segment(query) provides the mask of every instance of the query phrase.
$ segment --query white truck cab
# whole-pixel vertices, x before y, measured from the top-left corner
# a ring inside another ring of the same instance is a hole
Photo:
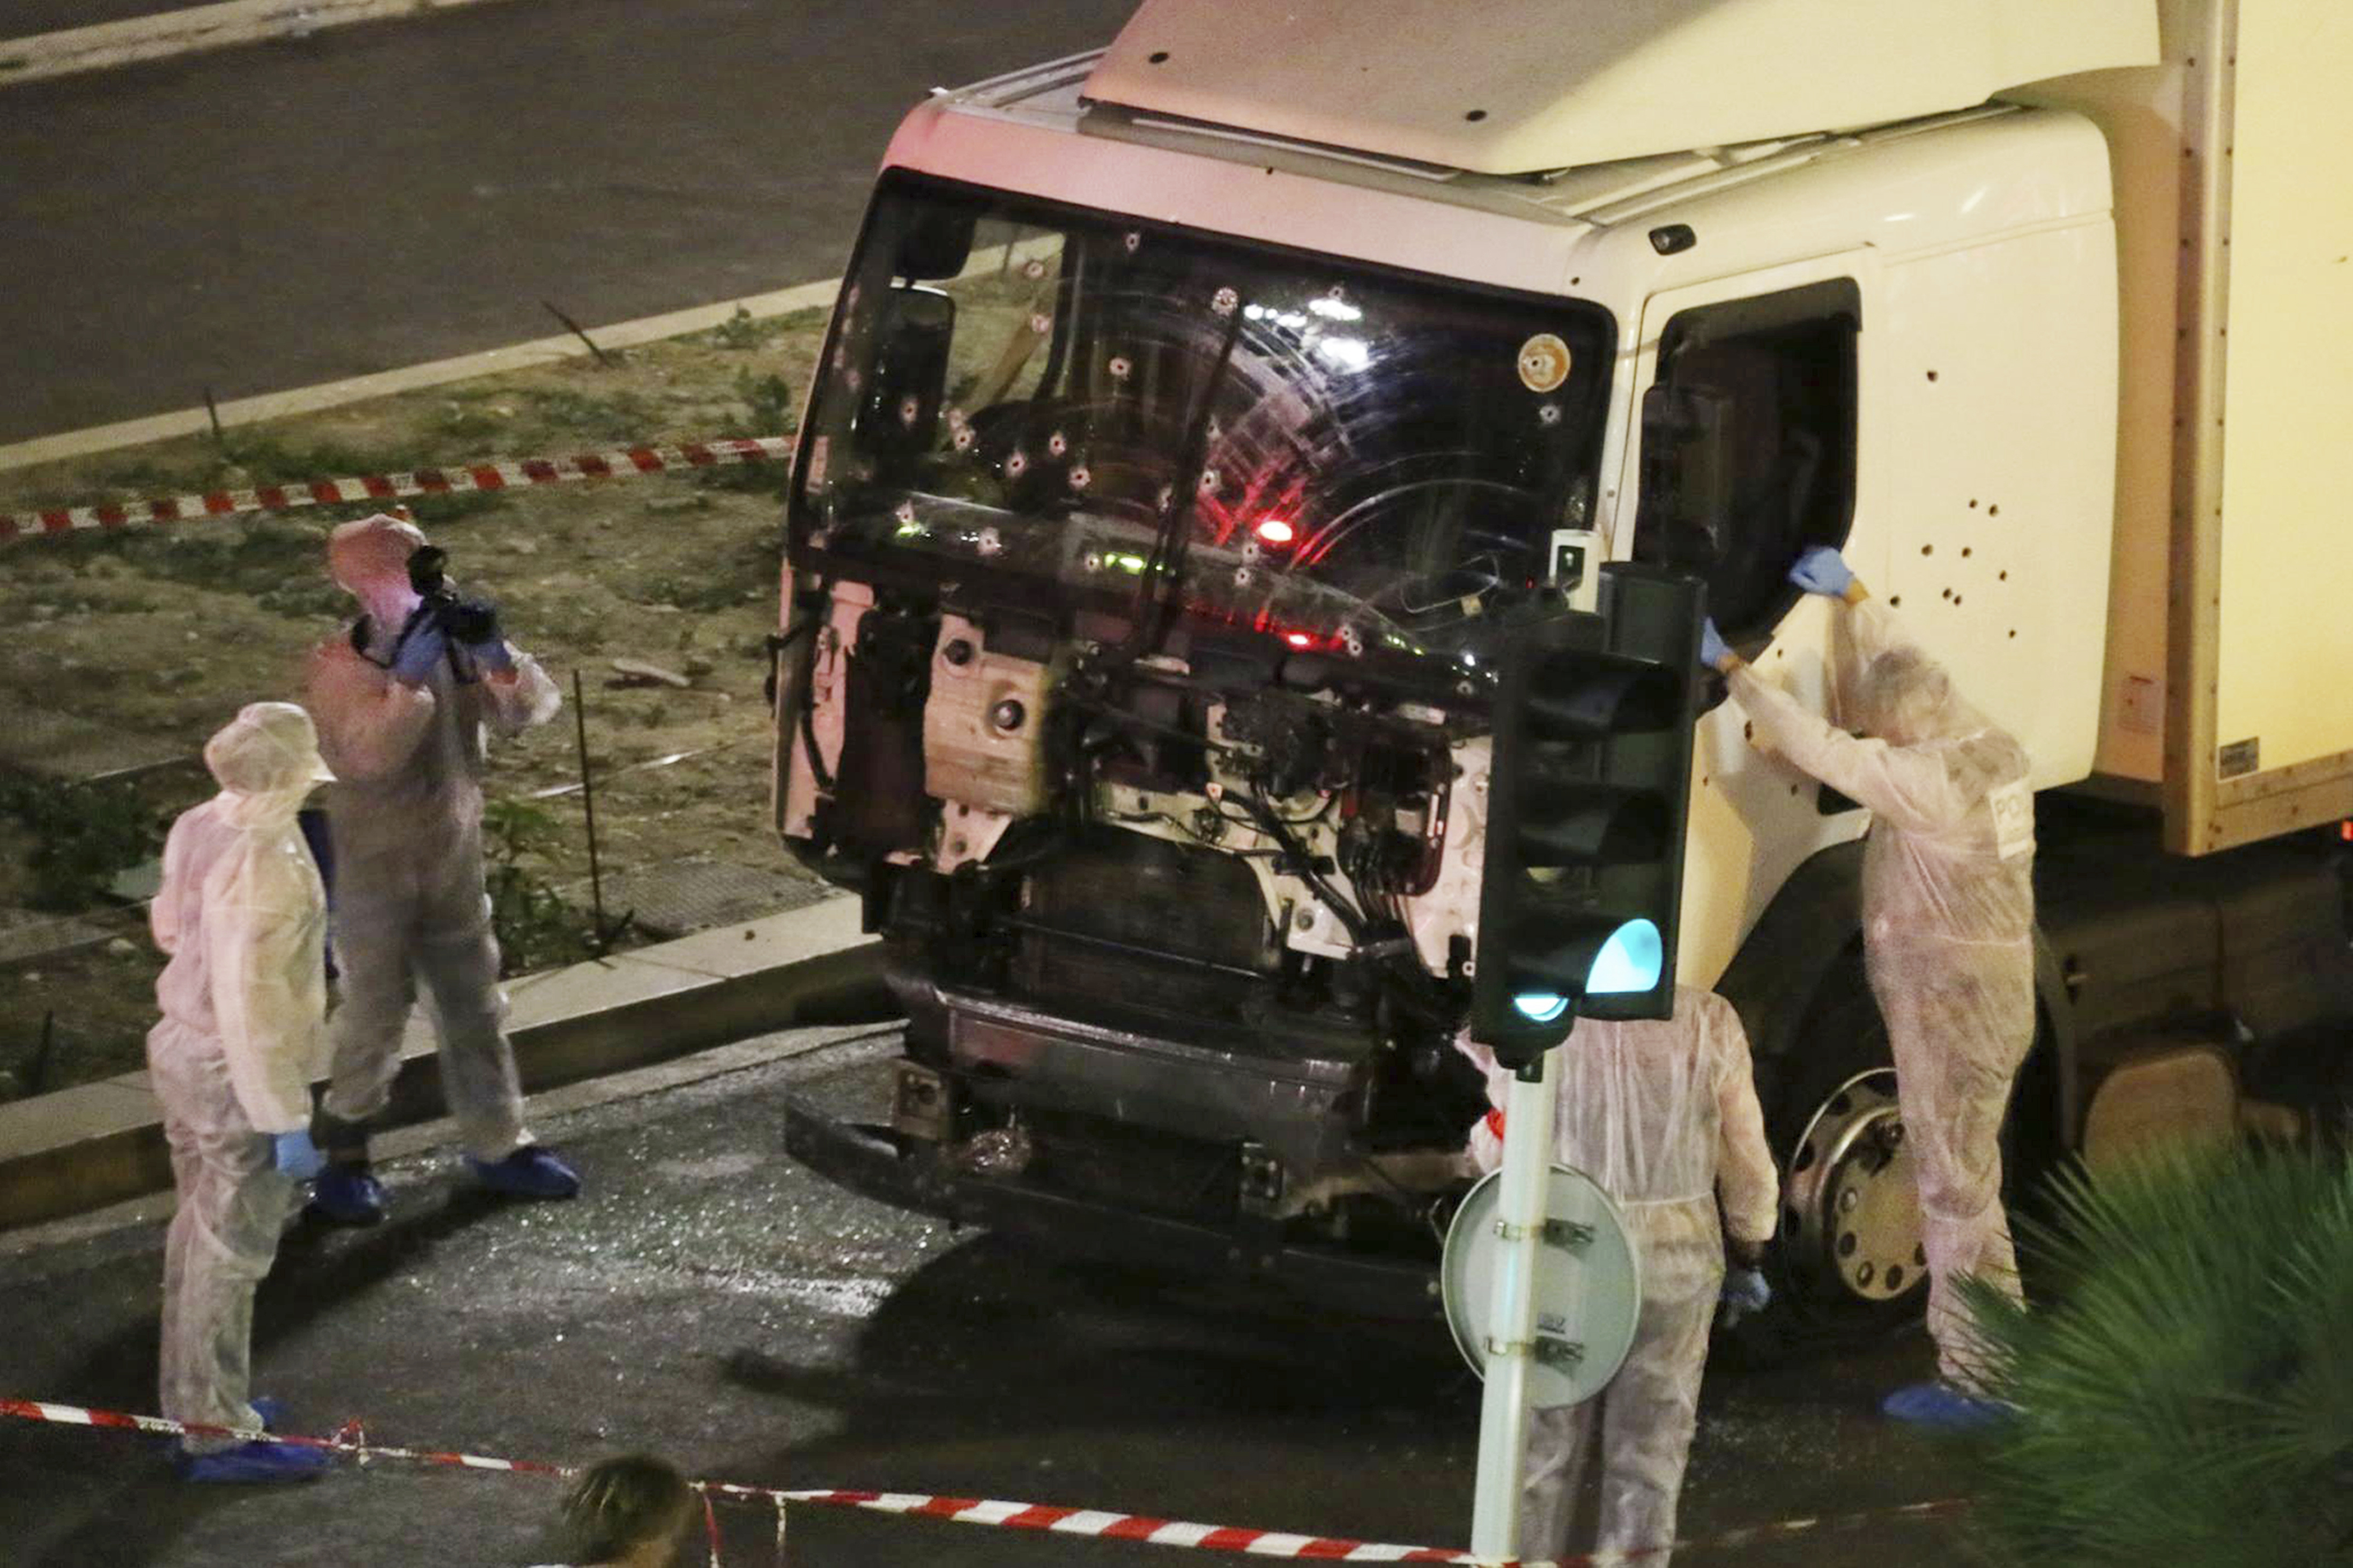
[[[869,1191],[1013,1231],[1164,1261],[1186,1256],[1374,1310],[1430,1311],[1429,1216],[1460,1184],[1453,1156],[1478,1101],[1449,1051],[1477,937],[1486,628],[1530,602],[1588,609],[1602,562],[1641,561],[1700,575],[1728,640],[1826,710],[1827,607],[1783,580],[1806,544],[1832,544],[2033,758],[2037,790],[2179,795],[2142,739],[2213,721],[2162,677],[2171,613],[2147,601],[2185,459],[2144,376],[2177,377],[2174,226],[2196,181],[2149,165],[2155,142],[2214,134],[2218,27],[2271,37],[2256,0],[1951,0],[1871,7],[1828,0],[1639,6],[1322,0],[1261,16],[1200,0],[1148,0],[1112,47],[934,98],[893,138],[812,394],[794,489],[776,776],[779,830],[823,874],[865,889],[913,1021],[891,1126],[859,1127],[797,1108],[787,1142],[804,1159]],[[1856,961],[1855,868],[1869,815],[1748,744],[1737,706],[1717,703],[1697,733],[1678,957],[1683,982],[1725,989],[1747,1020],[1790,1182],[1782,1267],[1831,1318],[1916,1307],[1916,1226],[1878,1025]],[[2098,1090],[2213,1099],[2214,1030],[2266,1011],[2287,1035],[2348,1003],[2335,863],[2310,841],[2194,879],[2158,849],[2156,823],[2046,795],[2045,1041],[2021,1088],[2021,1137],[2039,1157],[2081,1143]],[[2296,758],[2289,830],[2353,810],[2327,752]],[[2225,926],[2310,983],[2215,980]],[[2109,988],[2082,954],[2129,947],[2153,984]]]

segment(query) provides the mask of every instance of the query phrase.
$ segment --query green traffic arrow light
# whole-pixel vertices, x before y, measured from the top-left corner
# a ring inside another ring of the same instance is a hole
[[[1650,919],[1637,919],[1621,924],[1604,946],[1588,973],[1586,989],[1588,994],[1642,993],[1659,984],[1663,966],[1663,946],[1661,930]]]

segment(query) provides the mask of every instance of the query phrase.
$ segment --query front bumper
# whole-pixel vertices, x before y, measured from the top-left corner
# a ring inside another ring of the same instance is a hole
[[[1373,1080],[1369,1049],[1360,1030],[1331,1028],[1306,1016],[1248,1024],[1219,1024],[1096,1004],[1089,1012],[943,990],[935,994],[946,1018],[949,1059],[975,1098],[1008,1105],[1064,1110],[1211,1142],[1251,1140],[1273,1151],[1293,1173],[1316,1173],[1346,1157]]]
[[[1037,1245],[1142,1268],[1199,1275],[1215,1274],[1259,1281],[1303,1304],[1371,1317],[1425,1320],[1443,1315],[1435,1264],[1355,1255],[1332,1247],[1285,1243],[1270,1226],[1245,1221],[1226,1228],[1143,1213],[1044,1189],[1019,1177],[986,1177],[953,1168],[940,1159],[935,1146],[902,1138],[885,1127],[839,1120],[797,1097],[786,1100],[786,1148],[792,1156],[836,1184],[887,1203]]]

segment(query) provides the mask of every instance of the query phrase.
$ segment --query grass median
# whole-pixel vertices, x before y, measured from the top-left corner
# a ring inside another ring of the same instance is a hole
[[[364,504],[27,539],[0,551],[0,700],[16,719],[0,747],[0,1097],[138,1069],[159,965],[132,899],[108,890],[116,872],[145,858],[172,815],[211,791],[195,759],[204,740],[248,700],[298,698],[306,654],[342,628],[352,605],[325,576],[323,542],[333,524],[376,509]],[[761,699],[767,633],[776,626],[784,464],[755,465],[411,500],[418,522],[450,552],[453,578],[496,599],[515,642],[537,655],[570,694],[575,671],[585,690],[602,871],[624,895],[634,879],[704,866],[796,876],[766,821],[768,728]],[[721,437],[790,435],[825,326],[821,310],[764,320],[743,314],[713,330],[594,358],[558,362],[249,426],[0,473],[0,512]],[[543,794],[578,781],[570,714],[495,752],[490,794],[510,806],[507,863],[559,900],[517,899],[526,958],[558,958],[589,867],[580,795]],[[89,775],[135,767],[135,778],[93,788]],[[673,679],[621,673],[614,660],[654,667]]]

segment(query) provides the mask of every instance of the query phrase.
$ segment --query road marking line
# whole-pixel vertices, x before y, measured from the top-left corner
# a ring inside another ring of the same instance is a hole
[[[216,406],[223,427],[309,414],[366,400],[586,355],[590,352],[578,337],[565,333],[435,361],[221,403]],[[839,279],[829,279],[590,329],[588,333],[604,349],[626,348],[713,328],[733,319],[739,309],[754,321],[831,304],[839,289]],[[0,447],[0,471],[204,433],[212,426],[208,410],[199,406],[38,437]]]
[[[308,36],[315,31],[361,22],[405,18],[486,3],[490,0],[227,0],[0,41],[0,86],[231,46]]]

